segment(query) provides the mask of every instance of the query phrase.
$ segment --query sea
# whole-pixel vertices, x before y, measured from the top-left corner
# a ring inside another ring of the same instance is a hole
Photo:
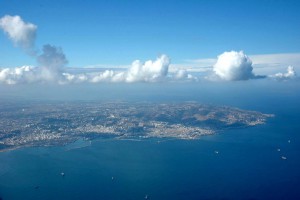
[[[137,140],[99,139],[88,141],[80,140],[66,146],[40,147],[30,147],[17,149],[0,153],[0,200],[27,199],[51,200],[76,199],[205,199],[209,200],[242,199],[248,200],[271,199],[300,199],[300,84],[296,82],[282,82],[253,80],[248,82],[222,83],[190,85],[166,85],[155,84],[151,86],[140,85],[136,86],[130,86],[124,91],[123,86],[111,86],[110,98],[119,100],[130,99],[163,102],[186,101],[190,100],[217,105],[224,105],[276,115],[268,119],[266,124],[248,128],[225,130],[214,135],[204,136],[196,140],[161,139],[157,138]],[[93,99],[97,97],[108,100],[107,93],[102,91],[103,88],[92,88],[88,90],[96,93],[89,98]],[[24,94],[11,92],[3,89],[3,93],[9,98],[25,98]],[[71,96],[64,96],[66,102]]]

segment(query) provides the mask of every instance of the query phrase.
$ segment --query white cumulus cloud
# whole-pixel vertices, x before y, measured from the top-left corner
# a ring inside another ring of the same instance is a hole
[[[248,56],[243,53],[243,51],[235,52],[237,51],[231,51],[229,52],[225,52],[218,56],[217,62],[213,65],[213,70],[215,74],[218,77],[223,80],[232,81],[243,80],[247,80],[252,78],[256,78],[252,71],[253,70],[252,63],[252,62]]]
[[[119,71],[107,70],[103,72],[91,74],[89,76],[89,82],[95,83],[100,82],[125,82],[129,83],[136,82],[156,82],[161,81],[165,79],[168,73],[168,69],[170,64],[170,60],[167,55],[162,55],[153,61],[149,60],[145,62],[144,63],[139,60],[135,60],[132,64],[127,70],[123,71]]]
[[[30,49],[34,47],[34,42],[35,42],[37,26],[31,23],[27,23],[23,21],[23,19],[19,16],[15,16],[5,15],[4,17],[0,18],[0,27],[9,37],[14,43],[16,45],[21,47],[22,48],[26,49]]]
[[[189,72],[185,69],[178,69],[180,70],[176,71],[177,72],[172,75],[174,76],[172,76],[174,80],[179,81],[177,80],[184,81],[198,81],[198,78],[188,73]]]
[[[283,80],[294,79],[297,75],[293,67],[292,66],[288,66],[287,68],[287,72],[285,73],[277,73],[274,75],[269,76],[278,80]]]
[[[23,66],[21,67],[0,69],[0,83],[9,84],[28,83],[35,82],[37,78],[35,70],[34,69],[36,68],[29,66]]]
[[[170,59],[166,55],[162,55],[154,61],[150,60],[149,60],[144,63],[140,62],[142,61],[137,60],[133,62],[131,67],[127,70],[126,75],[126,82],[136,82],[138,81],[153,82],[161,80],[167,76],[170,63]]]
[[[183,79],[188,77],[188,75],[187,70],[183,69],[181,69],[177,71],[175,75],[175,78],[178,79]]]

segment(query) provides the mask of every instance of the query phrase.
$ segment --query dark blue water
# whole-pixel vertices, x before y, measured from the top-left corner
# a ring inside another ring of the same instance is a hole
[[[202,137],[198,140],[168,140],[160,142],[156,139],[139,141],[117,140],[98,140],[89,145],[82,142],[65,147],[54,147],[26,148],[0,153],[0,196],[4,200],[13,199],[145,199],[146,194],[151,199],[300,199],[300,112],[298,88],[292,88],[285,85],[280,85],[274,89],[261,88],[248,90],[238,87],[230,90],[232,95],[225,95],[229,90],[207,92],[204,98],[202,94],[181,96],[183,100],[191,99],[205,102],[209,100],[215,103],[237,106],[246,109],[252,109],[268,113],[272,113],[277,116],[269,120],[267,124],[244,129],[228,130],[216,135]],[[65,173],[64,177],[60,175],[61,171]],[[283,161],[282,156],[288,158]],[[180,100],[179,94],[175,97]],[[276,150],[280,148],[280,153]]]

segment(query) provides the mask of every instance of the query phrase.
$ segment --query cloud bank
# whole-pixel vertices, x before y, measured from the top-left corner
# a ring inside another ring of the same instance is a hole
[[[217,62],[213,65],[213,70],[216,76],[223,80],[230,81],[246,80],[254,78],[255,76],[252,71],[253,69],[252,62],[249,57],[242,52],[231,51],[229,52],[225,52],[218,56]]]
[[[31,49],[34,47],[34,42],[35,42],[37,26],[31,23],[28,23],[24,22],[20,16],[15,16],[5,15],[4,17],[0,18],[0,27],[8,36],[11,39],[15,45],[20,47],[26,50]]]
[[[135,82],[159,82],[171,79],[189,80],[192,76],[184,72],[179,72],[176,74],[168,74],[168,69],[171,61],[167,55],[161,55],[155,60],[149,60],[145,62],[138,60],[134,61],[128,69],[122,71],[106,70],[103,72],[81,73],[77,74],[73,73],[68,73],[65,67],[67,60],[61,49],[50,45],[45,45],[43,49],[43,53],[37,57],[39,63],[38,67],[23,66],[23,67],[0,69],[0,83],[8,84],[31,83],[37,82],[42,83],[57,83],[61,84],[80,83],[91,83],[114,82],[134,83]]]
[[[6,15],[0,19],[0,27],[4,32],[17,47],[21,47],[27,53],[35,58],[37,62],[37,67],[27,66],[0,69],[0,83],[7,84],[40,83],[56,83],[60,84],[81,83],[121,82],[127,83],[142,82],[179,81],[198,81],[200,77],[195,77],[187,72],[200,73],[212,70],[214,76],[209,77],[210,80],[216,80],[235,81],[262,78],[267,76],[258,76],[253,73],[253,64],[250,58],[241,51],[237,52],[235,51],[225,52],[219,55],[217,59],[208,59],[196,60],[193,64],[200,64],[206,66],[188,68],[176,65],[170,68],[170,58],[166,55],[161,55],[155,60],[149,60],[145,62],[136,59],[128,68],[100,71],[102,72],[78,73],[70,73],[66,66],[68,61],[61,48],[48,44],[43,46],[41,53],[36,53],[34,44],[36,37],[37,26],[31,23],[26,22],[19,16],[14,16]],[[289,66],[286,73],[278,73],[269,77],[279,80],[293,79],[296,75],[294,68]],[[258,58],[263,60],[261,57]]]
[[[78,74],[63,73],[64,76],[67,82],[88,82],[92,83],[107,82],[124,82],[128,83],[139,82],[156,82],[163,81],[167,78],[169,65],[170,65],[170,58],[166,55],[162,55],[153,61],[149,60],[143,63],[139,60],[135,60],[129,68],[125,71],[120,71],[106,70],[103,72],[96,73]]]

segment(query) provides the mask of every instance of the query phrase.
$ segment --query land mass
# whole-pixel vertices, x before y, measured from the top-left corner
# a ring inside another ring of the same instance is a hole
[[[103,137],[118,138],[137,138],[141,139],[146,138],[166,138],[189,139],[196,139],[204,135],[209,135],[230,128],[240,128],[259,125],[265,123],[268,117],[274,116],[254,111],[243,110],[231,107],[200,104],[196,102],[170,103],[163,104],[161,103],[137,102],[133,103],[125,102],[78,102],[58,103],[32,102],[24,104],[2,103],[0,107],[0,150],[16,148],[27,146],[43,146],[62,145],[70,143],[80,139],[90,140]]]

